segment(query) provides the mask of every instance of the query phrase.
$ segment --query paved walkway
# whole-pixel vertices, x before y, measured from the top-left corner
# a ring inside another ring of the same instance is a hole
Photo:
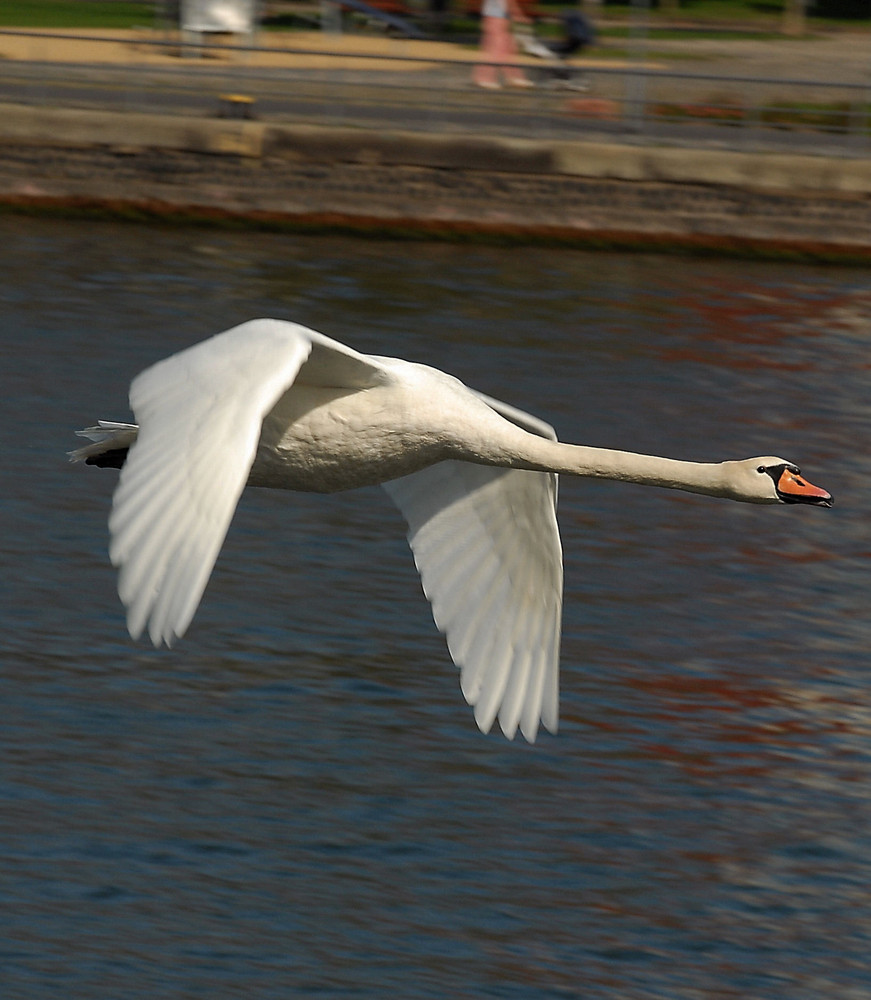
[[[671,70],[729,76],[811,80],[830,83],[867,84],[871,89],[871,33],[838,32],[806,39],[736,40],[711,40],[699,39],[651,41],[647,44],[659,63],[666,63]]]
[[[737,40],[723,39],[649,40],[638,56],[652,68],[696,74],[814,80],[831,83],[867,84],[871,91],[871,33],[839,32],[807,39]],[[454,43],[405,39],[363,34],[333,34],[313,31],[292,33],[260,32],[257,43],[268,49],[292,48],[298,52],[265,51],[223,54],[203,62],[217,61],[262,67],[361,69],[388,69],[395,72],[421,72],[433,64],[402,61],[404,56],[412,59],[472,63],[478,58],[476,49]],[[61,30],[49,32],[8,29],[0,33],[0,59],[92,64],[139,65],[178,67],[192,61],[180,59],[177,47],[154,48],[144,43],[170,40],[169,36],[156,30]],[[596,68],[619,68],[628,64],[623,60],[598,58],[595,47],[573,61],[575,65]],[[540,66],[542,61],[526,57],[521,61]],[[88,36],[99,36],[110,41],[91,41]]]
[[[429,64],[418,60],[443,60],[474,61],[474,50],[442,42],[421,41],[356,34],[339,35],[316,31],[287,33],[260,32],[255,42],[261,51],[239,52],[228,48],[211,50],[204,59],[183,58],[172,34],[153,30],[61,30],[49,32],[9,29],[0,33],[0,59],[99,65],[137,65],[179,68],[203,63],[271,68],[362,70],[388,67],[395,72],[411,72],[429,68]],[[245,45],[245,39],[241,38],[226,45]],[[409,57],[416,62],[404,62],[402,57]],[[278,51],[293,48],[293,53]]]
[[[580,96],[555,87],[542,59],[524,58],[540,88],[526,92],[485,92],[471,86],[471,66],[480,56],[475,46],[365,34],[333,34],[322,32],[260,32],[258,50],[223,47],[200,57],[182,54],[175,37],[157,30],[143,29],[131,31],[0,31],[0,100],[78,107],[135,107],[160,113],[215,114],[215,93],[241,92],[256,98],[258,115],[265,119],[352,122],[371,128],[414,128],[422,121],[429,132],[468,131],[528,137],[576,137],[581,132],[613,137],[624,130],[625,115],[642,97],[647,107],[689,103],[709,107],[768,107],[798,100],[854,108],[871,101],[871,34],[841,32],[808,39],[711,39],[651,40],[628,61],[597,57],[595,48],[573,61],[578,70],[588,69],[589,93]],[[690,132],[681,123],[645,135],[671,142],[747,147],[747,129],[726,131],[695,117]],[[771,148],[833,147],[826,134],[768,130],[763,139]],[[645,78],[619,72],[630,65],[653,71]],[[856,127],[854,118],[843,114],[837,127]],[[301,74],[289,90],[283,71]],[[869,88],[867,92],[834,88],[835,83]],[[773,85],[746,83],[750,79],[784,81]],[[798,87],[794,80],[817,81]],[[749,136],[759,146],[763,136]]]

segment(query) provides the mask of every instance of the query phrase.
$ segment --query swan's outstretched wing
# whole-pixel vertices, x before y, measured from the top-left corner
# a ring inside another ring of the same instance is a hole
[[[512,739],[518,726],[528,741],[535,741],[540,720],[551,733],[558,727],[558,670],[562,592],[562,557],[555,510],[557,477],[551,474],[486,467],[449,460],[384,485],[409,524],[408,537],[437,626],[445,633],[451,656],[461,671],[461,687],[468,702],[475,706],[475,718],[482,731],[488,732],[497,714],[504,734]],[[491,406],[510,420],[540,434],[551,430],[547,425],[484,397]]]
[[[310,357],[314,382],[357,387],[374,384],[383,374],[382,369],[357,353],[299,325],[275,320],[254,320],[227,331],[160,362],[138,375],[131,384],[130,403],[140,427],[136,442],[131,447],[115,493],[110,521],[112,563],[120,568],[119,593],[128,610],[128,629],[135,639],[146,626],[154,645],[170,644],[185,632],[202,596],[253,461],[264,416],[294,381]]]

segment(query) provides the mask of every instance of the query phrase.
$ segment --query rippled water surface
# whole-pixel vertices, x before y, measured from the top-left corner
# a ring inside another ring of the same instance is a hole
[[[871,998],[871,539],[869,535],[869,342],[871,299],[866,272],[796,266],[229,233],[0,218],[0,441],[4,470],[0,501],[0,650],[3,712],[0,727],[0,994],[5,998],[517,998]],[[106,520],[115,473],[66,465],[72,430],[102,417],[126,419],[129,378],[153,360],[257,314],[293,318],[364,350],[428,362],[552,422],[565,440],[705,460],[781,453],[836,496],[834,510],[756,507],[630,486],[563,480],[560,516],[567,564],[560,733],[532,746],[478,733],[420,589],[397,512],[378,488],[329,498],[252,492],[244,497],[196,620],[177,650],[157,652],[128,640],[106,553]]]

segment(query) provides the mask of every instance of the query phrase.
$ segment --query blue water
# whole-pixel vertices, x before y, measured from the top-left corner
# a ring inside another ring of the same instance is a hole
[[[0,218],[0,561],[0,684],[0,994],[4,999],[241,998],[721,998],[871,998],[871,643],[868,432],[871,296],[864,271],[530,249],[497,249]],[[398,514],[377,488],[333,497],[247,493],[192,628],[176,650],[159,652],[128,640],[107,554],[106,519],[116,473],[67,465],[72,430],[102,418],[126,419],[128,380],[152,360],[258,314],[293,318],[366,351],[425,361],[551,421],[565,440],[705,460],[780,453],[836,496],[833,510],[755,507],[623,485],[562,481],[560,516],[567,564],[560,733],[532,746],[478,733],[419,587]]]

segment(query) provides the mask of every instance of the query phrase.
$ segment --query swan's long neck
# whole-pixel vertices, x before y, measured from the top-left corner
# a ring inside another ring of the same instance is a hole
[[[634,453],[569,445],[562,445],[560,452],[566,456],[565,473],[570,474],[676,489],[713,496],[729,496],[723,466],[718,463],[696,463]]]
[[[516,465],[521,467],[567,475],[626,482],[685,491],[712,496],[737,499],[735,492],[730,486],[726,468],[729,463],[696,463],[628,452],[568,444],[537,438],[527,442],[526,453]]]

